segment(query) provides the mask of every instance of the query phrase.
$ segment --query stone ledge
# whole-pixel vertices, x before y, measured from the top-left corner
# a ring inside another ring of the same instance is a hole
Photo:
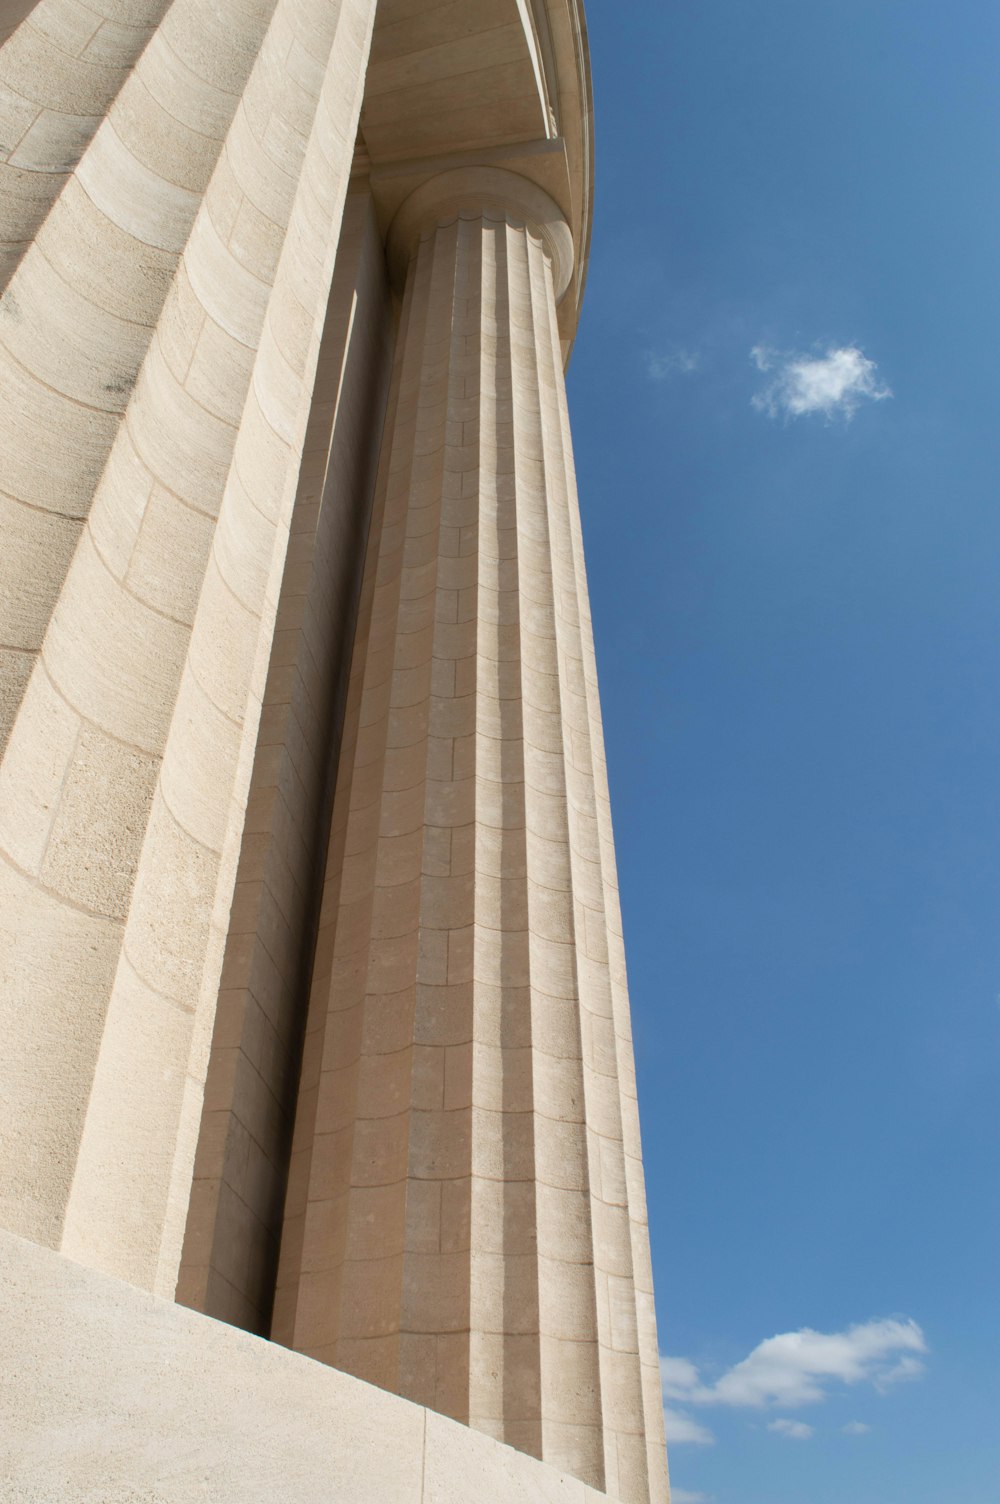
[[[567,1475],[442,1416],[297,1354],[73,1263],[64,1256],[0,1232],[0,1501],[4,1504],[272,1504],[602,1504],[606,1497]]]

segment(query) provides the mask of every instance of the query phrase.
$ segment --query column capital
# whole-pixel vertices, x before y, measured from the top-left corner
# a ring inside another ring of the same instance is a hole
[[[556,302],[562,298],[571,281],[574,264],[573,235],[562,212],[547,192],[529,179],[505,169],[487,166],[468,166],[445,171],[423,182],[402,204],[391,224],[387,244],[390,273],[398,286],[404,281],[407,267],[423,234],[461,217],[507,220],[522,225],[541,240],[551,259]]]

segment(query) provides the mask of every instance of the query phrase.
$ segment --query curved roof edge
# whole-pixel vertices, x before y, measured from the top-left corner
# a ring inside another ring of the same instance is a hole
[[[466,0],[461,6],[441,5],[440,0],[379,0],[362,112],[356,170],[370,184],[384,234],[401,205],[427,179],[462,167],[489,166],[524,176],[544,190],[558,206],[572,232],[575,255],[574,275],[559,308],[560,335],[566,359],[574,337],[587,274],[592,226],[594,161],[592,87],[587,29],[582,0]]]
[[[583,0],[542,0],[552,25],[553,13],[560,10],[568,14],[573,42],[573,64],[579,113],[577,125],[577,161],[573,164],[573,144],[567,138],[567,148],[571,164],[571,177],[579,187],[574,195],[576,212],[571,224],[576,248],[575,291],[572,310],[572,328],[562,328],[564,353],[568,359],[579,318],[586,286],[593,227],[595,165],[593,89],[588,31]],[[561,102],[563,91],[563,70],[568,64],[568,59],[557,60],[557,86]],[[565,123],[560,119],[560,128],[565,132]]]

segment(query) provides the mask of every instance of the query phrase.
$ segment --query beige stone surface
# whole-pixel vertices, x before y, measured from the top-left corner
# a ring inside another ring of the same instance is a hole
[[[138,0],[113,12],[112,23],[128,34],[118,71],[84,58],[69,59],[35,23],[76,0],[42,0],[0,53],[0,76],[7,67],[13,96],[51,97],[64,109],[94,111],[87,141],[72,172],[8,165],[18,180],[0,195],[10,258],[8,287],[0,303],[0,444],[4,457],[2,489],[18,512],[18,549],[0,554],[0,598],[26,605],[2,640],[37,651],[73,559],[74,546],[128,406],[137,417],[148,404],[148,391],[130,402],[181,253],[194,225],[209,176],[238,122],[241,93],[252,87],[254,61],[265,35],[270,7],[245,0],[210,6],[202,0],[174,0],[151,39],[151,28],[164,10],[161,0]],[[178,87],[177,67],[184,72],[188,87]],[[64,59],[59,70],[51,66],[55,53]]]
[[[0,1229],[0,1271],[6,1337],[0,1499],[343,1499],[665,1504],[667,1492],[652,1286],[613,841],[563,370],[580,309],[591,219],[591,106],[585,22],[575,0],[11,0],[0,8],[0,1052]],[[301,1350],[295,1354],[217,1324],[210,1316]]]
[[[0,1316],[4,1330],[4,1361],[0,1369],[0,1499],[5,1504],[131,1504],[272,1504],[279,1499],[301,1504],[602,1504],[577,1480],[407,1401],[308,1359],[78,1265],[30,1243],[0,1232]]]
[[[38,0],[0,52],[0,285],[7,282],[138,59],[166,8],[166,0],[88,0]],[[10,25],[5,13],[16,7],[6,5],[0,23],[0,41]]]
[[[183,260],[205,320],[189,338],[184,407],[171,405],[181,374],[166,357],[138,392],[156,439],[147,463],[165,486],[187,465],[191,483],[187,500],[218,516],[194,619],[165,701],[172,711],[159,745],[164,760],[124,931],[119,976],[111,996],[61,1245],[74,1256],[170,1294],[176,1287],[208,1054],[260,711],[317,359],[343,206],[373,10],[372,0],[280,0],[226,145],[227,168],[210,183]],[[118,1090],[118,1064],[134,1031],[129,970],[188,1018],[188,1028],[148,1060],[146,1106]],[[284,236],[232,232],[226,247],[214,215],[254,200],[261,179]],[[237,425],[212,420],[187,392],[192,372],[204,357],[218,384],[224,372],[241,413]],[[306,38],[326,64],[303,83],[275,66],[293,37]],[[202,354],[208,325],[256,350],[253,361],[220,368],[215,345]],[[129,1155],[144,1112],[164,1115],[158,1158]],[[270,132],[262,142],[248,129],[251,101],[266,113]],[[147,1215],[113,1233],[116,1208],[140,1204]],[[153,717],[148,698],[132,694],[129,714]],[[140,651],[162,661],[149,634]]]
[[[329,820],[331,751],[339,741],[347,679],[340,666],[348,657],[378,449],[378,413],[384,405],[393,327],[382,252],[369,194],[358,193],[348,198],[299,478],[231,913],[178,1297],[196,1308],[266,1334],[274,1284],[287,1158],[293,1115],[304,974],[315,924],[314,875],[325,853],[324,828]]]
[[[116,290],[124,301],[145,287],[148,349],[112,405],[126,417],[111,422],[70,389],[79,342],[68,341],[50,369],[40,366],[81,299],[72,287],[61,302],[44,276],[46,246],[75,233],[59,198],[7,291],[7,347],[25,404],[0,404],[15,440],[4,449],[2,489],[19,498],[0,563],[18,582],[4,602],[21,613],[3,629],[9,646],[38,653],[30,675],[16,658],[5,696],[12,725],[0,771],[0,860],[11,863],[10,897],[1,916],[10,939],[0,1009],[19,1041],[0,1066],[6,1101],[19,1106],[11,1143],[57,1136],[61,1149],[23,1198],[11,1225],[169,1293],[175,1286],[226,927],[290,517],[360,104],[374,0],[281,0],[272,19],[178,0],[101,127],[71,184],[96,190],[107,218],[120,188],[125,233],[183,253],[161,311],[163,284],[146,282],[142,249],[125,258],[120,240],[95,237],[69,265],[100,328],[112,330],[121,310],[92,297],[108,245],[129,274]],[[202,81],[194,92],[175,94],[165,76],[159,93],[177,108],[229,91],[213,116],[220,158],[202,196],[185,186],[192,211],[177,219],[175,185],[156,186],[143,132],[118,176],[115,113],[178,49]],[[102,996],[69,966],[76,928],[93,929],[107,982],[109,945],[118,973]],[[51,477],[33,493],[23,466],[58,465],[63,442],[66,486]],[[315,67],[298,75],[279,66],[296,38],[315,55]],[[131,1048],[146,1095],[120,1091],[121,1067]],[[79,379],[100,382],[104,347],[95,334]],[[57,1057],[35,1077],[22,1076],[44,1040]],[[184,1027],[152,1027],[161,1010]],[[146,1117],[162,1126],[156,1143],[143,1129]],[[58,1023],[75,1015],[63,1047]],[[268,122],[260,140],[249,118]]]

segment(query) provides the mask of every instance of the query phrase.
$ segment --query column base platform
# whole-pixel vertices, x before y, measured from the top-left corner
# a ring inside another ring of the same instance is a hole
[[[601,1504],[608,1496],[491,1438],[360,1380],[75,1263],[60,1254],[0,1231],[0,1500],[5,1504],[275,1504]]]

